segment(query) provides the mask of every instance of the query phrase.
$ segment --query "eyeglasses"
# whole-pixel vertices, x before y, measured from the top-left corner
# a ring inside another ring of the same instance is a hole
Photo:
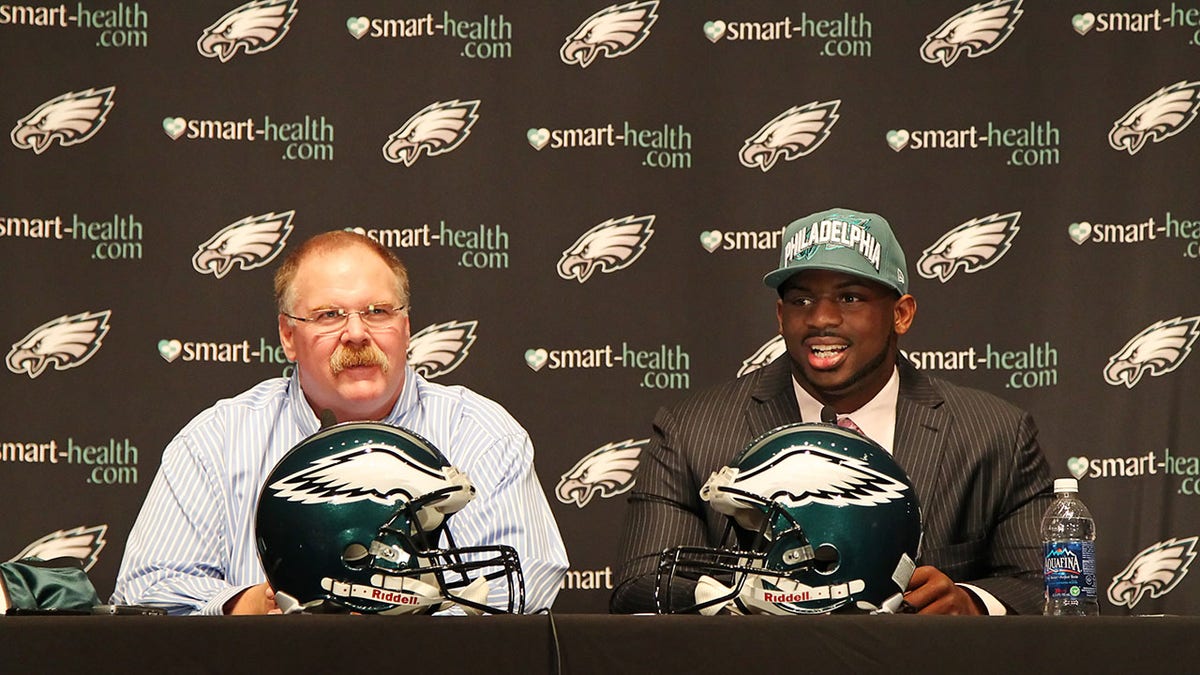
[[[390,304],[370,304],[365,309],[352,311],[342,308],[332,307],[316,311],[305,317],[297,316],[283,312],[284,316],[297,321],[311,324],[319,331],[324,333],[342,330],[348,323],[350,315],[358,315],[364,324],[371,328],[378,329],[391,327],[396,318],[404,312],[405,306],[394,306]]]

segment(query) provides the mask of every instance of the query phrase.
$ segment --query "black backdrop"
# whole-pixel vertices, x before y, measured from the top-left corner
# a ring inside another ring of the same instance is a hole
[[[1200,424],[1194,412],[1200,367],[1189,355],[1200,323],[1200,209],[1194,183],[1200,130],[1189,128],[1200,104],[1200,3],[1095,1],[1087,3],[908,1],[533,3],[273,0],[0,5],[0,119],[12,132],[0,151],[0,339],[7,353],[0,421],[0,485],[5,495],[0,557],[57,549],[87,558],[101,594],[110,592],[124,542],[167,440],[200,409],[287,369],[279,360],[269,281],[284,247],[327,228],[360,228],[396,250],[412,269],[414,330],[451,324],[413,349],[439,383],[466,385],[503,403],[535,439],[538,469],[568,545],[573,567],[556,610],[604,611],[628,471],[657,407],[739,373],[776,334],[772,294],[759,279],[777,260],[778,231],[797,216],[840,205],[885,214],[907,250],[919,317],[902,346],[926,370],[1000,394],[1033,412],[1056,476],[1076,475],[1097,522],[1104,613],[1192,613],[1200,604],[1200,586],[1187,575],[1199,529]],[[571,473],[594,451],[609,480],[569,493]],[[197,251],[217,238],[244,255],[205,267]],[[609,256],[573,268],[567,254],[582,238]],[[398,135],[423,141],[414,155],[394,150]]]

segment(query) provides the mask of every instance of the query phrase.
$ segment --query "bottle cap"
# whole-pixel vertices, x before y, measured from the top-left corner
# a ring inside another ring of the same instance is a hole
[[[1078,493],[1078,481],[1074,478],[1062,478],[1054,480],[1054,493],[1060,493],[1067,492],[1074,493]]]

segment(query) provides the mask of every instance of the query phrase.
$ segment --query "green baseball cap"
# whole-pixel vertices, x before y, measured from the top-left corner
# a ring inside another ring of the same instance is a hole
[[[782,238],[779,268],[765,275],[763,281],[768,287],[776,288],[793,275],[808,268],[843,272],[874,281],[896,290],[902,295],[907,293],[908,281],[905,256],[887,221],[881,215],[840,208],[836,208],[810,215],[792,222],[787,227]]]

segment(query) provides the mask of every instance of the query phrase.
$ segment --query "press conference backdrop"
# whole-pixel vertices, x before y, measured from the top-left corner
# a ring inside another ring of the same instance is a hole
[[[530,431],[539,470],[573,562],[557,610],[604,611],[614,577],[617,524],[656,408],[761,365],[780,353],[772,292],[759,279],[775,265],[783,226],[806,213],[841,206],[886,214],[906,249],[920,313],[901,346],[919,369],[1000,395],[1033,412],[1055,475],[1076,477],[1099,525],[1099,585],[1106,614],[1193,613],[1200,608],[1200,575],[1189,575],[1200,531],[1200,356],[1191,356],[1200,328],[1200,206],[1196,186],[1200,98],[1200,1],[970,2],[577,1],[548,3],[238,0],[0,3],[0,121],[10,132],[0,149],[0,346],[6,354],[0,422],[1,558],[65,553],[84,559],[102,595],[110,593],[127,536],[168,441],[191,417],[215,401],[292,370],[278,344],[270,278],[290,246],[321,230],[353,228],[392,248],[411,267],[414,365],[440,384],[463,384],[499,401]]]

